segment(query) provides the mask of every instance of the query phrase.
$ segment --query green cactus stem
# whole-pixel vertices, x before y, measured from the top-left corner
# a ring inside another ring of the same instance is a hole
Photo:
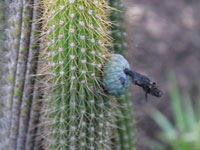
[[[118,103],[122,105],[121,106],[118,110],[118,112],[119,116],[117,117],[116,124],[119,127],[114,130],[115,136],[115,137],[113,140],[115,144],[115,149],[120,150],[126,150],[124,149],[131,150],[135,150],[136,148],[134,142],[135,137],[134,128],[134,118],[132,105],[130,99],[131,98],[127,95],[129,94],[127,92],[126,94],[122,96],[119,98],[117,99],[119,100]]]
[[[134,136],[135,123],[134,114],[132,105],[130,101],[130,96],[129,98],[128,93],[126,93],[126,94],[120,97],[117,101],[119,106],[121,106],[118,111],[119,116],[117,117],[116,122],[116,123],[119,128],[118,128],[114,130],[114,134],[116,138],[114,139],[113,140],[116,146],[114,147],[118,150],[125,150],[123,149],[130,150],[134,150],[136,149],[135,144],[135,134]],[[110,6],[115,8],[118,10],[116,11],[112,11],[110,18],[110,19],[114,24],[111,29],[112,33],[113,43],[112,51],[121,54],[125,56],[126,51],[127,49],[126,36],[126,32],[124,22],[124,16],[123,12],[124,12],[123,0],[109,0],[109,2]]]
[[[113,43],[114,43],[112,49],[115,53],[119,53],[120,54],[125,55],[126,50],[128,45],[127,46],[126,38],[127,34],[125,29],[124,20],[124,13],[123,15],[124,9],[123,0],[109,0],[110,6],[115,8],[117,9],[116,11],[112,11],[110,18],[110,19],[114,24],[111,28],[112,33],[111,36],[112,36],[114,40]]]
[[[46,43],[43,54],[41,55],[42,61],[41,65],[43,69],[41,74],[46,75],[46,81],[44,81],[45,94],[44,98],[45,104],[43,108],[44,112],[42,124],[44,128],[43,136],[44,140],[44,149],[53,150],[107,150],[111,149],[110,142],[111,135],[113,110],[115,106],[115,100],[105,93],[101,86],[101,82],[102,68],[109,54],[107,48],[109,45],[110,38],[108,34],[107,28],[110,24],[107,20],[107,13],[109,8],[104,0],[96,0],[92,1],[84,0],[43,0],[40,6],[44,9],[44,17],[41,19],[44,23],[42,37]]]

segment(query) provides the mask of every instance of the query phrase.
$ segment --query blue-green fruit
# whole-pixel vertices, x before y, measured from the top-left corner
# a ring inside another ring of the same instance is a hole
[[[129,63],[128,62],[122,55],[118,54],[112,54],[108,61],[106,63],[104,67],[103,82],[104,89],[106,90],[108,94],[115,95],[121,95],[125,94],[128,89],[128,88],[130,84],[130,77],[124,73],[124,70],[125,68],[130,69]]]

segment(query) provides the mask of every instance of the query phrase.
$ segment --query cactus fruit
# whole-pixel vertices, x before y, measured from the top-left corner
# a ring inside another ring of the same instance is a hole
[[[46,41],[41,58],[42,74],[46,75],[44,83],[45,91],[44,101],[45,101],[43,118],[44,134],[44,148],[50,150],[69,150],[92,150],[111,149],[110,143],[113,116],[112,112],[115,106],[115,100],[106,94],[102,88],[101,85],[102,68],[109,54],[107,48],[109,45],[110,38],[107,29],[110,23],[107,20],[107,15],[109,8],[105,0],[96,0],[92,1],[84,0],[44,0],[39,4],[43,9],[43,16],[41,19],[44,23],[42,36],[41,39],[44,39],[44,45]]]
[[[117,54],[112,54],[108,61],[106,63],[104,67],[103,81],[103,85],[108,94],[115,95],[122,95],[126,93],[129,87],[130,81],[130,80],[129,76],[125,74],[124,69],[127,68],[129,69],[130,68],[129,64],[125,58],[121,55]]]
[[[105,89],[109,94],[114,95],[121,95],[125,94],[128,89],[130,81],[130,78],[132,78],[132,80],[133,84],[137,85],[143,88],[144,92],[145,90],[146,97],[147,99],[147,94],[151,94],[153,96],[160,97],[162,96],[162,92],[156,84],[157,83],[153,82],[147,77],[146,76],[139,73],[131,70],[127,61],[122,55],[118,54],[112,54],[108,61],[106,63],[104,68],[103,81],[103,85]]]

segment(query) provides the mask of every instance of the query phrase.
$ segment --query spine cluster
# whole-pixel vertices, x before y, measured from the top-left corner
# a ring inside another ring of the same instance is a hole
[[[107,48],[110,40],[107,29],[110,23],[107,20],[107,12],[109,8],[104,0],[54,0],[43,0],[41,4],[44,14],[42,20],[44,23],[42,37],[45,41],[45,46],[46,48],[41,56],[43,72],[46,76],[44,87],[50,92],[45,93],[44,120],[44,131],[45,149],[52,150],[58,149],[61,150],[91,150],[110,149],[110,143],[112,123],[112,112],[115,102],[112,98],[106,95],[101,87],[101,82],[102,68],[106,59],[109,55]]]

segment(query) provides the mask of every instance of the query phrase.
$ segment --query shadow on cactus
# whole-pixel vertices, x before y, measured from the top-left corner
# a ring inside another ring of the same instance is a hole
[[[179,94],[175,78],[173,74],[171,72],[170,76],[169,85],[170,89],[171,101],[171,106],[173,114],[174,120],[174,126],[165,116],[165,115],[160,112],[156,110],[152,110],[152,116],[155,122],[158,124],[162,131],[159,135],[159,139],[164,143],[163,145],[156,141],[153,141],[154,146],[155,144],[155,149],[164,150],[199,150],[200,148],[200,110],[199,112],[200,104],[200,99],[195,101],[193,106],[193,102],[188,94],[185,94],[184,97],[180,97]],[[164,146],[167,144],[169,147]]]

